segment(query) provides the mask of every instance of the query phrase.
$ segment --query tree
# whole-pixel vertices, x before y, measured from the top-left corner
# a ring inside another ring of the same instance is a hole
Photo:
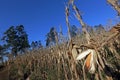
[[[32,49],[38,49],[43,47],[41,41],[40,40],[38,41],[32,41],[31,46]]]
[[[78,29],[77,28],[75,25],[72,25],[70,28],[70,33],[71,37],[75,37],[77,34]]]
[[[4,31],[4,35],[2,39],[2,40],[6,42],[6,44],[11,51],[14,56],[17,56],[18,52],[21,52],[19,51],[24,52],[25,49],[29,47],[28,36],[24,29],[24,26],[22,25],[19,26],[15,26],[17,27],[12,26],[7,30],[6,31],[5,33]]]
[[[3,62],[3,48],[0,44],[0,63]]]
[[[57,32],[56,32],[54,27],[51,28],[49,33],[47,33],[46,38],[47,36],[46,42],[46,46],[49,46],[55,43],[56,43],[55,36],[57,36]]]
[[[3,57],[7,54],[6,50],[6,46],[4,45],[0,45],[0,63],[3,63]]]
[[[100,34],[105,32],[105,30],[103,26],[103,25],[100,24],[95,26],[94,27],[97,34]]]

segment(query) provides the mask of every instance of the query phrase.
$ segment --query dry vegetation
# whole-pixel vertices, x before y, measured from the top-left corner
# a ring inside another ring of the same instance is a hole
[[[71,0],[67,3],[69,4],[66,7],[66,21],[68,28],[68,33],[69,31],[69,25],[70,27],[69,18],[69,6],[71,5],[73,8],[76,14],[77,18],[82,26],[82,31],[83,29],[84,34],[78,35],[74,38],[71,38],[70,33],[69,34],[69,42],[67,43],[63,41],[63,44],[58,44],[58,42],[57,42],[56,46],[53,46],[49,48],[45,48],[37,50],[28,51],[23,55],[18,56],[14,59],[15,58],[11,58],[4,64],[7,65],[6,69],[6,74],[7,72],[9,76],[9,80],[119,80],[120,78],[120,24],[116,24],[111,30],[103,32],[104,31],[100,31],[100,34],[97,34],[97,32],[89,33],[86,29],[86,25],[83,21],[78,9],[77,8],[74,4],[74,2],[75,1]],[[78,61],[76,61],[76,56],[81,53],[79,53],[74,51],[75,50],[80,50],[84,51],[88,49],[94,49],[97,53],[97,58],[98,62],[95,66],[96,70],[95,73],[92,74],[87,70],[83,67],[85,59]],[[114,7],[116,5],[112,5],[112,0],[108,0],[110,4]],[[115,8],[118,12],[119,13],[118,7],[115,7]],[[56,35],[56,41],[58,41],[58,39]],[[78,46],[76,49],[74,46],[74,45]],[[5,74],[5,73],[1,73],[3,74]]]

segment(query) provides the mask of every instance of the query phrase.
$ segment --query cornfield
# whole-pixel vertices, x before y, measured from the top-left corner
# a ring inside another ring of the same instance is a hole
[[[26,51],[26,53],[22,55],[20,55],[15,58],[11,57],[5,64],[8,71],[8,74],[9,80],[119,80],[120,78],[120,24],[117,24],[114,26],[108,31],[102,31],[98,34],[94,31],[93,33],[89,33],[86,28],[86,24],[82,19],[81,13],[80,15],[78,7],[74,4],[74,0],[69,0],[68,5],[66,5],[65,14],[66,12],[66,23],[68,28],[69,40],[68,42],[64,42],[60,44],[58,42],[58,38],[56,35],[56,45],[53,46],[49,48],[43,48],[35,50],[30,51]],[[83,34],[79,35],[75,36],[77,37],[72,38],[70,34],[69,11],[71,5],[72,7],[75,12],[76,16],[82,27]],[[113,0],[106,0],[117,10],[119,15],[120,14],[120,10],[118,6],[120,6],[120,5],[116,4],[117,0],[111,1]]]

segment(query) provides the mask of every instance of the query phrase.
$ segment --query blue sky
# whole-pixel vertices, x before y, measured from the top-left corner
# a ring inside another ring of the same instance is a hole
[[[67,31],[67,29],[65,21],[65,2],[68,0],[0,0],[0,37],[1,37],[3,32],[9,28],[11,26],[17,26],[21,24],[24,25],[25,29],[29,36],[28,35],[30,43],[32,41],[41,40],[44,45],[45,43],[45,36],[49,31],[49,29],[53,26],[55,26],[59,31],[59,26],[62,25],[63,31],[66,35]],[[76,0],[76,3],[82,14],[83,18],[83,19],[87,24],[92,26],[95,25],[101,24],[106,25],[108,20],[110,19],[113,20],[115,19],[117,14],[115,10],[113,10],[113,9],[110,5],[106,3],[106,0]],[[75,19],[74,14],[75,13],[71,13],[70,20],[71,24],[75,24],[76,26],[80,26],[79,22]]]

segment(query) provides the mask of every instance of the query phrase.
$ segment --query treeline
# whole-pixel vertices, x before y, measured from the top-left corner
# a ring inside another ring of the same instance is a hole
[[[57,32],[55,28],[56,27],[51,27],[49,32],[46,35],[46,45],[42,45],[41,41],[40,40],[36,41],[31,41],[33,42],[29,43],[28,35],[23,25],[18,25],[20,26],[12,26],[4,32],[2,38],[1,37],[2,44],[0,44],[0,54],[1,62],[3,62],[3,57],[8,55],[9,54],[13,54],[14,58],[15,57],[19,54],[25,54],[23,53],[27,50],[30,50],[37,49],[50,46],[55,45],[56,43],[55,37],[57,36],[58,38],[58,42],[61,43],[62,43],[64,37],[64,41],[66,39],[62,31],[62,30],[61,28],[60,32]],[[82,31],[79,30],[81,30],[80,27],[75,27],[77,26],[73,25],[70,27],[70,31],[71,37],[75,37],[76,35],[80,35],[78,36],[82,35]],[[104,25],[99,24],[101,25],[97,25],[93,27],[88,26],[87,28],[90,33],[93,33],[94,31],[98,33],[98,34],[102,32],[99,31],[105,31],[104,27],[102,26]]]

